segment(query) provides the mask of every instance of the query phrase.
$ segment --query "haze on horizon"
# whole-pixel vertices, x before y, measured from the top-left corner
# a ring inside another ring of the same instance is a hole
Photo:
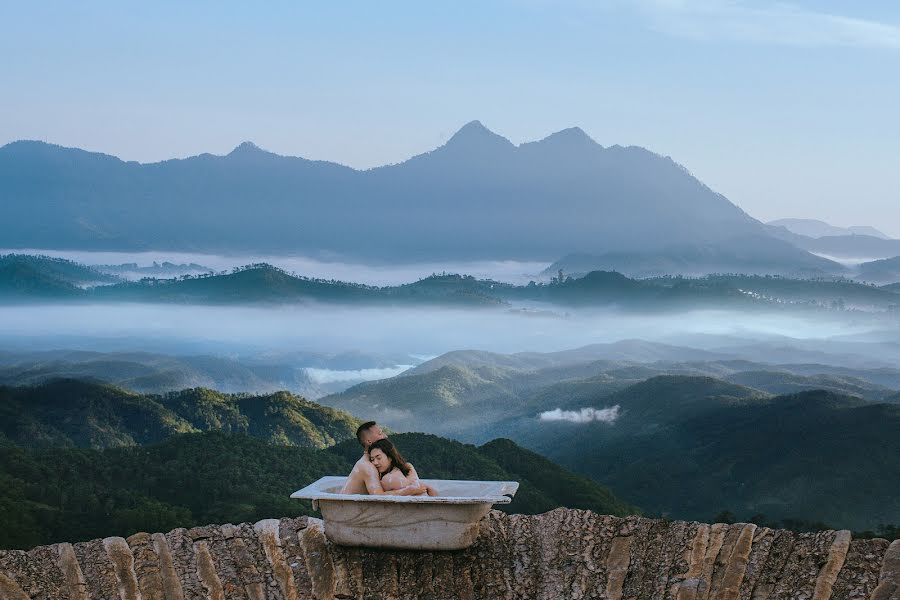
[[[750,314],[728,310],[695,309],[673,314],[633,314],[610,308],[573,311],[551,305],[541,307],[548,310],[528,314],[502,309],[468,309],[322,305],[313,303],[273,307],[247,305],[223,306],[133,303],[125,304],[9,305],[0,312],[0,350],[14,351],[64,348],[103,351],[150,351],[170,354],[207,353],[222,355],[280,351],[393,353],[411,356],[436,356],[453,350],[472,349],[504,353],[561,351],[592,344],[634,339],[708,349],[758,342],[776,342],[783,345],[806,344],[815,349],[845,341],[864,349],[867,342],[883,342],[883,336],[895,336],[896,326],[889,322],[877,323],[774,311]],[[880,366],[889,357],[869,358]]]
[[[167,2],[128,8],[112,2],[0,6],[0,50],[13,59],[0,65],[4,89],[0,110],[14,118],[0,119],[0,144],[19,139],[39,139],[146,162],[210,152],[223,155],[245,139],[276,153],[338,162],[359,168],[397,162],[440,145],[463,124],[475,118],[515,143],[538,139],[566,127],[580,126],[602,145],[640,145],[684,164],[700,179],[761,221],[787,217],[818,218],[838,226],[871,225],[900,238],[898,157],[900,81],[887,75],[900,68],[900,6],[883,1],[856,5],[833,2],[747,2],[620,0],[601,3],[509,1],[465,5],[400,3],[383,6],[356,2],[327,5],[274,4],[263,10],[237,4],[188,6]]]

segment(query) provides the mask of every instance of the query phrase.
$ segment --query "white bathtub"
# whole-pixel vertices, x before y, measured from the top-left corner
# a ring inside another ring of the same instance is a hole
[[[386,495],[340,494],[347,477],[327,476],[292,494],[291,498],[312,500],[313,509],[321,511],[326,538],[339,545],[428,550],[455,550],[469,547],[477,538],[479,521],[489,512],[493,504],[508,504],[518,489],[519,482],[445,480],[421,480],[435,488],[439,496],[396,496]]]

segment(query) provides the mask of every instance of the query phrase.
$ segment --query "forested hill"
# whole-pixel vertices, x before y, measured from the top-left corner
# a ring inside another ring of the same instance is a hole
[[[348,474],[361,451],[355,440],[327,450],[274,444],[243,435],[209,432],[174,436],[156,445],[99,450],[58,448],[34,450],[0,447],[0,548],[25,548],[58,540],[78,541],[99,537],[204,525],[211,522],[242,522],[289,515],[314,514],[308,502],[289,499],[289,494],[323,476]],[[521,485],[512,504],[501,507],[508,512],[536,514],[560,507],[585,508],[602,514],[631,515],[638,511],[595,482],[569,472],[505,439],[477,447],[425,434],[402,434],[391,437],[424,478],[520,481]]]
[[[161,441],[174,434],[204,431],[217,431],[243,433],[278,444],[322,448],[353,436],[360,421],[347,413],[319,405],[287,392],[260,395],[226,394],[203,388],[193,388],[161,395],[144,395],[104,383],[71,379],[58,379],[34,386],[0,386],[0,443],[24,447],[70,447],[99,448],[148,444]]]

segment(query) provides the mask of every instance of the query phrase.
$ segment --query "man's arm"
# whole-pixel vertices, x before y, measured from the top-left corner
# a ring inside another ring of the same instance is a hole
[[[340,493],[347,494],[384,494],[376,468],[369,462],[359,461],[354,466],[347,480]]]
[[[363,478],[367,492],[372,495],[383,495],[385,492],[381,484],[379,474],[375,466],[370,463],[364,463],[359,465],[363,472]]]

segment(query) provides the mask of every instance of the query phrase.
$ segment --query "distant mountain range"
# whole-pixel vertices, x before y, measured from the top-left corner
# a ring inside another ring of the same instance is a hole
[[[489,440],[508,423],[521,418],[529,420],[543,410],[586,405],[599,398],[651,378],[667,375],[714,378],[751,389],[762,397],[814,390],[823,390],[878,402],[892,402],[900,383],[900,370],[883,368],[854,369],[823,364],[776,364],[736,359],[740,355],[634,340],[600,344],[562,352],[502,354],[479,351],[455,351],[444,354],[392,378],[361,383],[339,393],[320,398],[321,403],[355,414],[366,415],[403,431],[421,430],[471,441]]]
[[[768,222],[767,224],[776,227],[783,227],[794,233],[813,238],[818,238],[830,236],[864,235],[876,237],[883,239],[892,239],[887,235],[872,226],[861,226],[839,227],[831,225],[823,221],[812,219],[785,218]]]
[[[616,272],[597,271],[544,284],[515,285],[458,274],[433,275],[415,282],[395,286],[377,287],[347,282],[301,277],[264,263],[235,268],[230,273],[204,274],[168,279],[147,278],[84,289],[76,283],[92,269],[72,263],[69,270],[59,267],[69,261],[24,255],[0,255],[0,303],[59,302],[132,302],[213,305],[322,303],[508,309],[536,302],[585,309],[610,306],[633,311],[673,311],[702,308],[852,309],[875,312],[895,311],[900,298],[894,291],[841,279],[806,280],[754,275],[722,275],[699,278],[665,277],[635,280]]]
[[[798,247],[793,243],[766,235],[746,235],[716,242],[673,245],[659,250],[619,251],[600,254],[569,254],[554,262],[544,271],[544,275],[553,275],[561,269],[566,273],[580,275],[597,270],[614,270],[632,277],[642,278],[669,275],[701,276],[714,273],[775,274],[796,277],[812,277],[846,273],[845,269],[828,259],[806,252],[798,252]]]
[[[675,260],[706,261],[694,267],[778,273],[838,272],[841,267],[788,244],[773,244],[770,229],[715,192],[674,161],[639,147],[601,146],[577,128],[565,129],[539,141],[515,145],[474,121],[461,128],[445,145],[398,164],[360,171],[332,163],[275,155],[246,142],[226,156],[204,155],[150,164],[127,163],[111,156],[34,141],[14,142],[0,148],[0,201],[6,210],[0,233],[6,247],[28,247],[139,250],[147,249],[331,253],[368,260],[418,261],[436,258],[545,259],[577,253],[598,256],[621,253],[663,257],[673,253]]]
[[[857,268],[854,278],[858,280],[882,284],[891,284],[900,282],[900,256],[862,263]]]
[[[142,393],[157,394],[189,388],[205,387],[228,393],[243,393],[266,394],[284,390],[312,399],[343,390],[357,383],[373,378],[380,372],[397,370],[399,365],[415,364],[420,361],[407,355],[385,355],[354,353],[275,352],[236,357],[213,355],[169,355],[146,352],[99,352],[79,350],[57,350],[36,352],[0,352],[0,385],[34,385],[61,378],[85,379],[109,383]],[[324,374],[325,378],[317,377],[316,373]]]
[[[726,507],[745,520],[759,512],[778,519],[799,515],[849,527],[870,527],[900,520],[898,441],[893,433],[900,425],[900,370],[835,368],[824,365],[773,365],[730,359],[678,361],[679,348],[646,344],[645,358],[654,350],[661,361],[594,360],[617,346],[543,355],[500,355],[481,352],[454,352],[430,361],[396,378],[362,384],[320,400],[324,404],[381,420],[390,426],[427,431],[477,443],[501,435],[606,484],[616,493],[652,511],[680,518],[698,518]],[[843,483],[850,472],[854,481],[879,481],[871,497],[862,492],[863,487]]]
[[[796,247],[821,256],[854,261],[888,258],[900,256],[900,240],[894,239],[886,239],[878,236],[863,234],[839,235],[828,235],[816,238],[798,234],[782,226],[766,225],[769,234]]]

